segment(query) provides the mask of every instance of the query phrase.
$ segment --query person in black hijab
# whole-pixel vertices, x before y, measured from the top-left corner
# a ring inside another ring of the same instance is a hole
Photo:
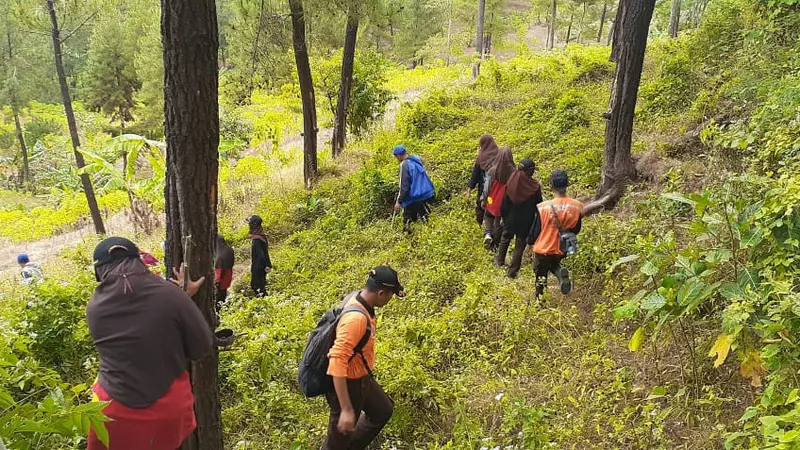
[[[263,221],[259,216],[253,215],[248,219],[249,231],[248,237],[252,240],[251,253],[252,258],[251,267],[251,287],[254,293],[260,297],[267,295],[266,284],[266,275],[272,271],[272,264],[270,258],[267,238],[263,228]]]
[[[521,161],[517,170],[510,176],[507,186],[501,209],[504,226],[503,233],[495,259],[495,265],[500,267],[505,265],[506,256],[512,239],[516,237],[514,250],[511,263],[508,268],[507,275],[511,278],[516,278],[520,269],[526,246],[526,241],[532,231],[532,226],[538,219],[538,210],[537,205],[543,201],[541,185],[532,178],[535,170],[535,163],[530,159],[526,158]]]

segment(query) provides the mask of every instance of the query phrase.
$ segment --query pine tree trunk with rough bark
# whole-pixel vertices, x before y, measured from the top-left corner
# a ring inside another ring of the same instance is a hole
[[[182,262],[188,265],[188,275],[194,280],[204,276],[206,281],[193,298],[213,331],[216,327],[214,276],[214,258],[217,227],[217,194],[219,127],[218,86],[218,33],[215,0],[162,0],[162,34],[165,80],[165,131],[167,147],[167,176],[165,192],[167,224],[166,259],[167,267],[179,267]],[[181,448],[187,450],[223,450],[223,445],[218,378],[218,352],[214,350],[200,361],[192,363],[190,372],[198,427]],[[190,235],[191,255],[189,261],[183,261],[184,249],[183,239]]]
[[[476,48],[475,46],[477,59],[473,66],[473,79],[477,79],[480,74],[480,68],[484,55],[484,35],[485,13],[485,8],[486,0],[479,0],[478,3],[477,19]]]
[[[14,111],[14,118],[17,138],[20,146],[23,162],[22,179],[22,183],[26,188],[30,186],[31,179],[30,177],[29,160],[27,148],[18,112]]]
[[[65,112],[77,167],[79,170],[84,168],[85,162],[83,155],[79,152],[80,144],[79,136],[68,84],[62,58],[60,30],[55,9],[55,0],[46,0],[51,24],[51,31],[56,69],[60,87]],[[83,191],[86,197],[96,233],[101,235],[106,233],[101,213],[99,209],[91,180],[88,174],[80,174]]]
[[[302,101],[304,130],[303,134],[304,146],[304,179],[306,188],[311,188],[318,175],[317,136],[317,124],[315,94],[308,53],[305,29],[305,15],[302,0],[288,0],[292,18],[293,34],[293,45]]]
[[[557,0],[552,0],[551,14],[550,21],[550,27],[549,31],[548,40],[547,50],[553,50],[555,44],[555,40],[557,23]]]
[[[673,38],[677,38],[679,31],[680,27],[681,9],[681,0],[672,0],[671,8],[671,12],[669,26],[669,35]]]
[[[602,39],[607,12],[608,5],[605,1],[600,21],[599,30],[597,38],[597,42],[600,43]]]
[[[619,201],[635,174],[635,167],[631,155],[632,136],[635,110],[642,72],[650,25],[656,0],[622,0],[618,8],[611,59],[617,64],[611,91],[609,111],[606,115],[607,123],[601,185],[593,201],[585,206],[584,215],[590,215],[605,209],[613,209]]]
[[[333,157],[339,156],[344,149],[346,141],[347,119],[350,95],[352,85],[355,53],[359,24],[359,18],[355,12],[349,12],[347,21],[342,63],[341,82],[339,90],[338,100],[335,117],[332,144],[332,151]]]

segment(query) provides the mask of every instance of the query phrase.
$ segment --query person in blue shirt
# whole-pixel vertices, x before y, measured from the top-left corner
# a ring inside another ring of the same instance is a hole
[[[398,145],[393,150],[393,154],[400,163],[401,167],[400,174],[400,188],[398,197],[394,207],[395,211],[404,210],[404,231],[410,233],[410,224],[419,220],[426,221],[430,212],[428,204],[435,198],[435,190],[431,180],[427,173],[421,160],[418,156],[410,155],[404,145]]]
[[[18,255],[17,262],[21,268],[21,283],[24,285],[30,285],[38,283],[44,278],[44,274],[40,266],[32,262],[27,254],[23,253]]]

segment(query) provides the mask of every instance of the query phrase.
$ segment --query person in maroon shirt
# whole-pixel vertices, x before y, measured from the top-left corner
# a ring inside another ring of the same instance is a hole
[[[183,286],[184,270],[176,271],[177,280],[172,283],[150,272],[140,258],[137,246],[126,238],[112,237],[104,240],[96,247],[93,260],[98,284],[87,306],[86,316],[90,334],[99,356],[99,374],[92,390],[97,401],[109,402],[103,412],[111,421],[106,424],[110,450],[175,450],[195,428],[194,397],[187,368],[189,361],[197,361],[213,350],[213,331],[192,299],[205,279],[187,282],[185,291],[178,286]],[[94,431],[89,431],[87,450],[107,450]]]
[[[216,302],[216,308],[218,312],[225,301],[227,297],[227,292],[231,285],[233,274],[233,267],[235,263],[235,258],[233,250],[221,234],[217,234],[215,265],[215,279],[217,291]]]

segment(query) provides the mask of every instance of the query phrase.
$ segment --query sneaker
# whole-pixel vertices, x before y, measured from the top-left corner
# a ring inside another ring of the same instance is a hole
[[[490,233],[486,233],[483,240],[484,246],[488,247],[491,246],[493,239]]]
[[[558,278],[562,294],[567,295],[571,292],[572,288],[572,284],[569,278],[569,271],[565,268],[561,267],[558,272],[557,278]]]

